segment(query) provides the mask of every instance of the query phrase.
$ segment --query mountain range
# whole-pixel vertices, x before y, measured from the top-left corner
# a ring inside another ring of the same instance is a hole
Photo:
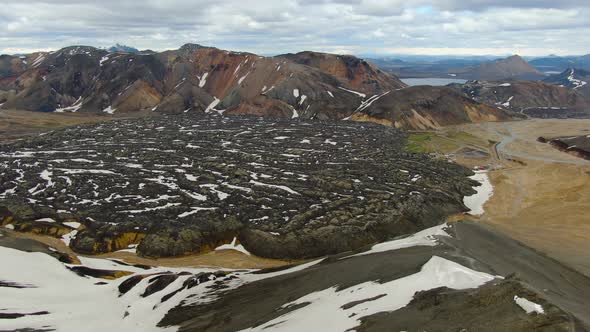
[[[590,69],[590,55],[580,56],[562,56],[551,55],[546,57],[527,57],[513,56],[505,58],[499,57],[478,57],[474,56],[468,57],[451,57],[431,56],[421,57],[417,56],[407,57],[374,57],[368,60],[384,70],[404,78],[432,77],[447,78],[457,78],[487,80],[500,80],[512,78],[523,79],[543,79],[543,75],[559,74],[569,68]]]
[[[570,68],[578,68],[583,69],[590,70],[590,54],[582,56],[552,56],[537,58],[529,61],[530,64],[539,70],[545,72],[561,72],[566,70]]]
[[[485,120],[491,121],[510,119],[511,113],[472,100],[449,88],[443,87],[408,87],[395,76],[384,72],[367,61],[352,56],[310,52],[264,57],[249,53],[228,51],[194,44],[187,44],[176,50],[160,52],[111,52],[87,46],[73,46],[46,53],[40,52],[18,57],[4,55],[0,60],[0,108],[47,112],[74,112],[122,115],[159,113],[164,114],[197,112],[250,115],[270,117],[334,120],[347,119],[385,123],[393,126],[414,129],[434,128],[444,125]]]

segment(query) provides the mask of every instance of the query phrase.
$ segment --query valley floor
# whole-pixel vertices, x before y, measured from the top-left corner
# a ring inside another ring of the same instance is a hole
[[[467,146],[478,148],[487,153],[487,157],[474,158],[458,153],[454,155],[458,162],[468,166],[489,165],[492,169],[489,174],[494,187],[494,194],[485,207],[486,213],[478,219],[483,222],[519,241],[524,243],[590,276],[590,184],[590,161],[575,157],[557,150],[547,144],[536,142],[539,136],[550,138],[554,137],[590,134],[590,120],[528,120],[513,122],[489,123],[465,125],[444,129],[440,135],[448,136],[448,133],[462,132],[468,134],[456,141],[460,149]],[[480,139],[474,143],[473,137]]]
[[[50,113],[32,112],[20,110],[0,110],[0,144],[10,142],[21,138],[75,125],[99,122],[125,118],[123,117],[116,117],[100,114],[64,113]],[[134,115],[134,117],[146,115],[142,113]]]

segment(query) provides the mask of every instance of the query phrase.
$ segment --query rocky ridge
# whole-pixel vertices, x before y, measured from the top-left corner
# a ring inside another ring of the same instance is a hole
[[[455,84],[449,85],[454,89],[461,92],[465,96],[471,98],[476,101],[496,106],[508,110],[528,115],[534,117],[587,117],[590,113],[590,98],[575,90],[543,82],[519,81],[470,81],[464,84]]]
[[[484,104],[462,95],[449,87],[427,86],[414,86],[376,96],[359,107],[349,118],[354,121],[374,122],[389,126],[421,130],[436,129],[444,126],[465,123],[489,121],[503,121],[515,118],[515,114],[508,110]]]

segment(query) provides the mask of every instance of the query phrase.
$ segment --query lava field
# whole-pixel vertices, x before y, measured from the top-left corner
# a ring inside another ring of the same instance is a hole
[[[310,257],[353,249],[400,234],[404,234],[442,222],[441,216],[463,210],[462,197],[473,193],[471,180],[466,178],[470,171],[446,161],[404,151],[405,135],[402,131],[373,124],[342,121],[337,123],[272,120],[252,117],[192,116],[166,116],[83,125],[49,133],[0,147],[0,206],[4,217],[10,216],[16,230],[62,236],[67,231],[71,239],[70,246],[80,253],[99,253],[123,249],[131,243],[139,244],[138,253],[150,257],[177,256],[206,251],[235,237],[251,252],[264,257],[287,258]],[[67,223],[73,220],[82,224],[72,235]]]

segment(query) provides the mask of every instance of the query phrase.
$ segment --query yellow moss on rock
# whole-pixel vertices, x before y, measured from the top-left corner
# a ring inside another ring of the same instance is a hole
[[[353,113],[350,118],[352,121],[361,122],[370,122],[379,124],[392,127],[395,126],[393,122],[389,120],[372,117],[366,114],[362,113]]]
[[[13,222],[14,221],[13,216],[8,216],[2,220],[1,225],[4,226],[9,224]]]

